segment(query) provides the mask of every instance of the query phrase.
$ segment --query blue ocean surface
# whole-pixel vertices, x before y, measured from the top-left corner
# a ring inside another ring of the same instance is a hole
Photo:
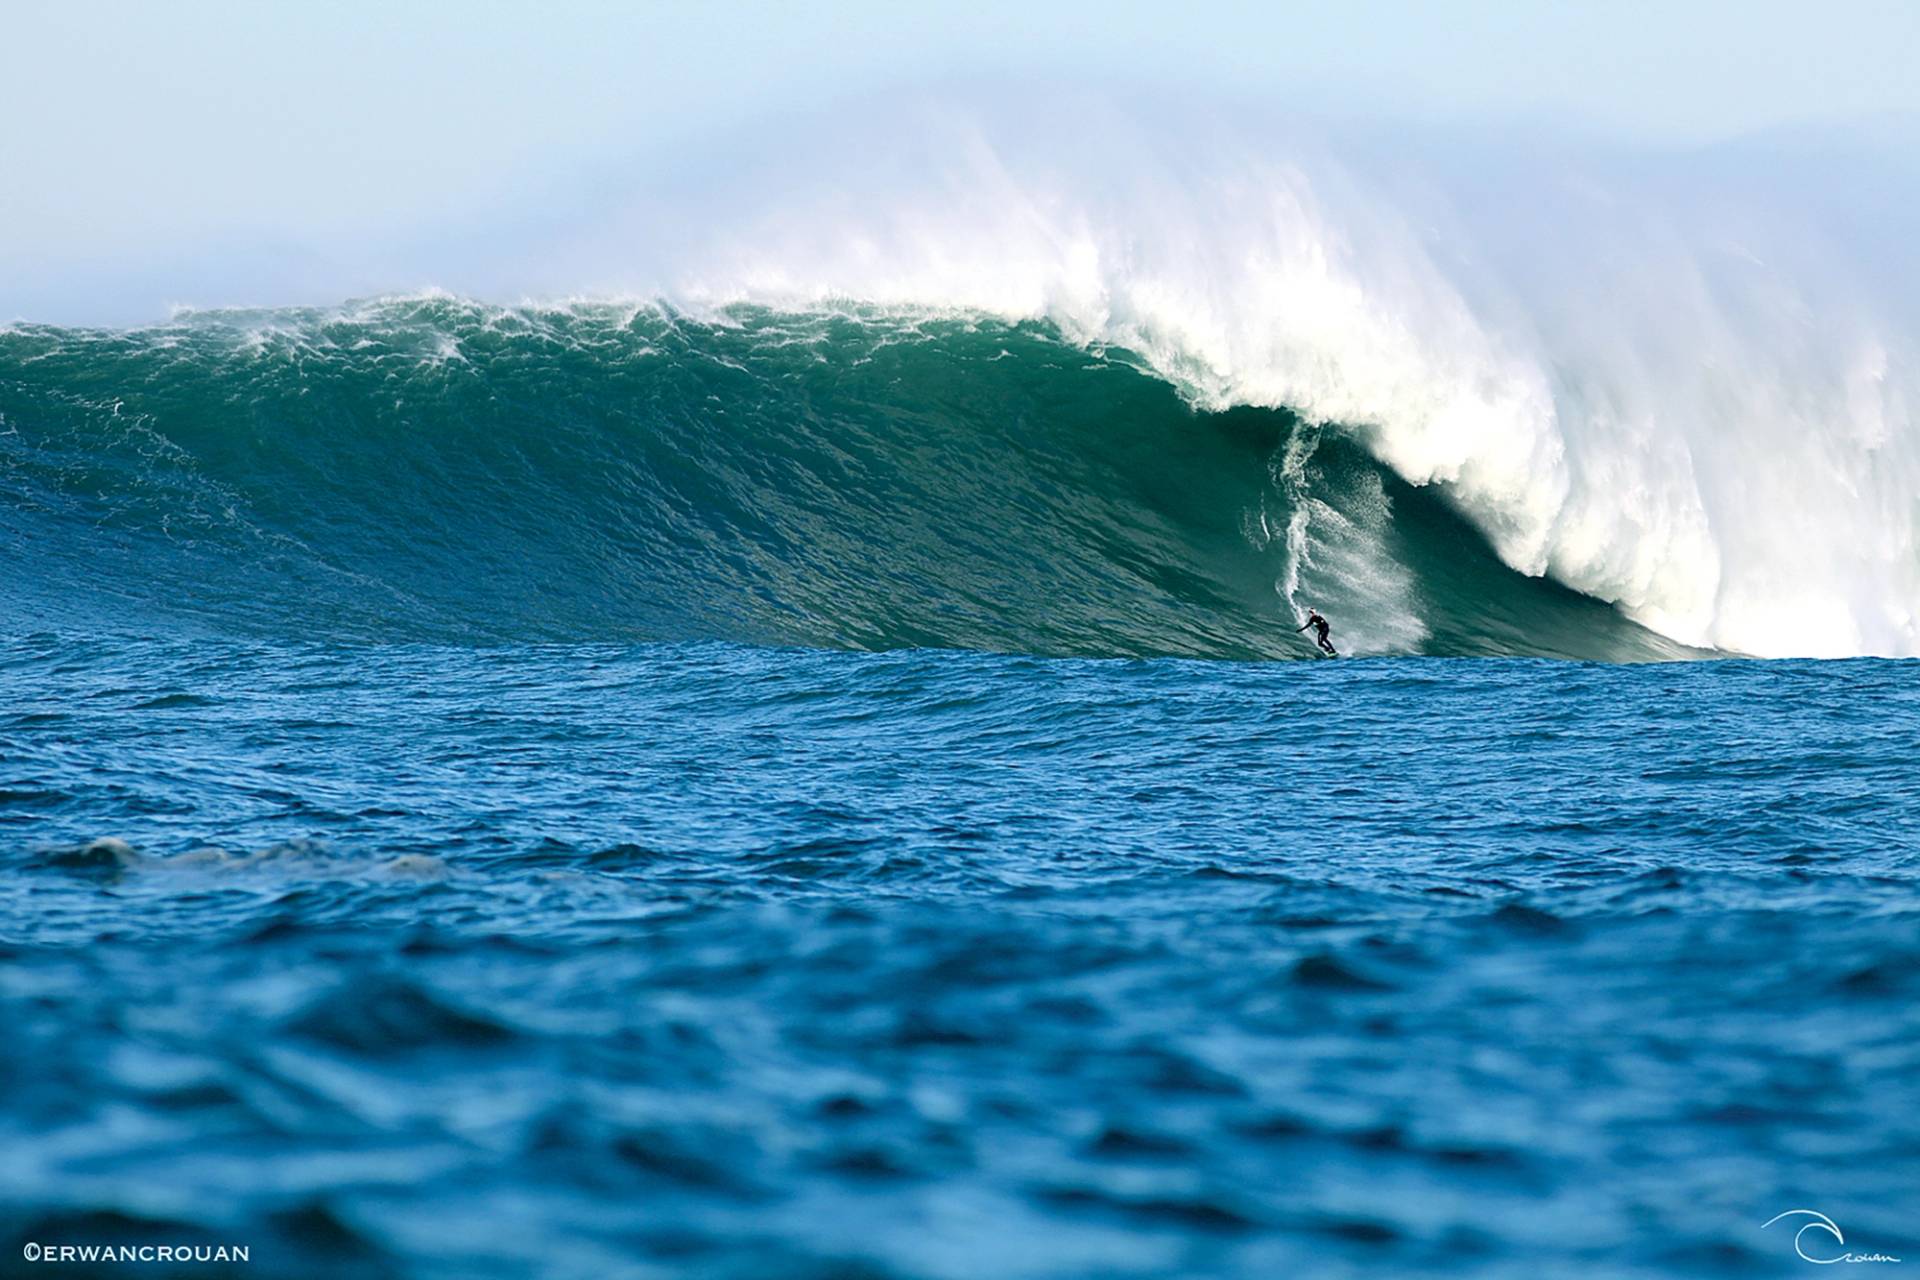
[[[0,1273],[310,1277],[1251,1277],[1792,1275],[1844,1251],[1920,1262],[1920,676],[1910,660],[1758,661],[1686,645],[1497,548],[1501,516],[1389,467],[1369,431],[1270,407],[1209,408],[1136,354],[977,315],[737,309],[698,321],[663,305],[500,308],[434,295],[311,310],[191,314],[146,330],[0,329]],[[31,1249],[244,1247],[246,1264],[100,1263]],[[1812,643],[1867,645],[1848,616],[1808,614]],[[1332,619],[1335,661],[1294,630],[1309,606]],[[1900,600],[1888,594],[1859,614],[1897,639]]]
[[[1914,899],[1918,690],[1907,663],[1610,664],[1417,658],[1319,663],[1043,659],[930,650],[867,654],[717,644],[469,647],[128,639],[45,632],[0,647],[1,920],[1,1218],[12,1241],[248,1243],[257,1274],[446,1276],[1757,1275],[1805,1268],[1776,1213],[1805,1206],[1835,1218],[1851,1247],[1920,1258],[1911,1210],[1920,1180],[1920,915]]]

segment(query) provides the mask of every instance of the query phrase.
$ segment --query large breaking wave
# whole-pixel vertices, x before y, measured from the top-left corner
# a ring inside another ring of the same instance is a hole
[[[1095,96],[996,109],[876,111],[761,139],[764,149],[544,224],[497,270],[445,260],[432,273],[468,293],[644,299],[498,307],[432,293],[327,309],[189,313],[156,328],[113,332],[18,326],[0,333],[10,590],[53,610],[113,605],[234,624],[425,636],[701,635],[863,646],[930,644],[1073,653],[1284,653],[1298,606],[1322,606],[1355,650],[1643,655],[1699,648],[1767,655],[1920,653],[1920,270],[1900,212],[1920,190],[1911,149],[1817,138],[1653,156],[1511,135],[1496,141],[1349,133],[1336,144],[1281,121],[1133,107]]]
[[[201,627],[266,635],[453,641],[705,638],[860,647],[955,646],[1056,654],[1305,655],[1295,610],[1313,603],[1336,618],[1337,637],[1355,652],[1533,653],[1638,658],[1678,651],[1601,603],[1508,569],[1435,492],[1409,485],[1341,432],[1274,409],[1197,410],[1129,352],[1089,350],[1044,324],[864,311],[794,314],[737,309],[713,321],[654,307],[497,308],[444,297],[391,300],[331,311],[190,316],[160,328],[121,332],[19,327],[0,336],[0,534],[6,541],[5,596],[17,619]]]

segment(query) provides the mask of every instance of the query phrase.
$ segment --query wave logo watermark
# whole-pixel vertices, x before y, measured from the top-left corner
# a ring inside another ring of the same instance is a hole
[[[165,1262],[177,1264],[198,1263],[250,1263],[250,1245],[173,1246],[165,1245],[48,1245],[30,1241],[24,1244],[21,1254],[26,1262],[40,1264],[152,1263]]]
[[[1822,1213],[1808,1209],[1792,1209],[1779,1214],[1762,1225],[1763,1230],[1785,1219],[1806,1218],[1793,1235],[1794,1248],[1798,1256],[1807,1262],[1824,1265],[1839,1263],[1898,1263],[1900,1258],[1878,1253],[1856,1253],[1847,1250],[1836,1256],[1815,1256],[1830,1252],[1833,1246],[1827,1243],[1824,1237],[1830,1236],[1833,1244],[1845,1249],[1846,1242],[1842,1231],[1832,1219]],[[1809,1233],[1819,1233],[1809,1242]]]

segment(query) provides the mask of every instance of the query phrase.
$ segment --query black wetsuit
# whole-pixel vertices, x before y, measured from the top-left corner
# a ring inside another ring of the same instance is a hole
[[[1316,628],[1318,645],[1329,655],[1338,655],[1328,639],[1330,627],[1327,621],[1316,612],[1312,612],[1307,622],[1296,631],[1303,631],[1310,627]]]

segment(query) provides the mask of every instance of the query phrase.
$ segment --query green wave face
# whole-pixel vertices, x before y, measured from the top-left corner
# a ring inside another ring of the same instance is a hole
[[[1307,604],[1333,619],[1335,641],[1353,652],[1506,653],[1632,660],[1681,652],[1598,602],[1507,569],[1435,493],[1403,484],[1337,431],[1264,409],[1202,414],[1122,352],[1087,352],[1045,327],[866,313],[797,315],[742,310],[702,323],[655,308],[500,309],[433,297],[323,312],[219,313],[127,333],[20,326],[0,333],[0,595],[18,618],[362,640],[461,642],[696,639],[863,648],[945,646],[1058,655],[1308,656],[1294,628]]]

